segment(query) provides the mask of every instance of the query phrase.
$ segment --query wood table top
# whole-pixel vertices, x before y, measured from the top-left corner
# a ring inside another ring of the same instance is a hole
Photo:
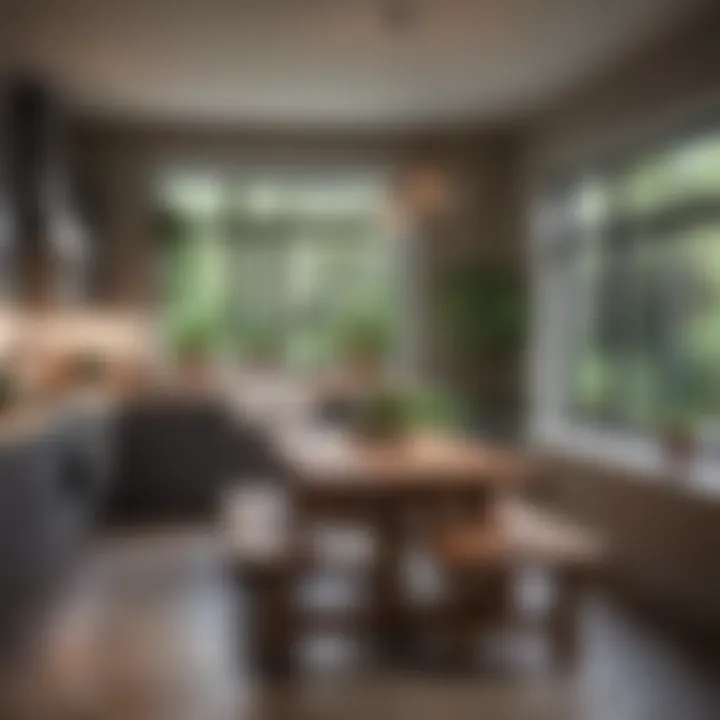
[[[479,485],[496,484],[507,486],[521,481],[527,472],[526,464],[520,452],[459,437],[443,435],[420,435],[390,444],[362,442],[348,435],[319,431],[289,437],[279,444],[280,453],[296,478],[305,484],[351,490],[394,490],[440,484]]]

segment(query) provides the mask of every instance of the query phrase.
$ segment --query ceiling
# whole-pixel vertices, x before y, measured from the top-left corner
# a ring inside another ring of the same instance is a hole
[[[410,7],[406,22],[388,23],[388,0],[4,0],[0,28],[0,67],[40,69],[55,78],[82,112],[144,118],[284,125],[397,126],[515,118],[608,65],[665,30],[696,4],[698,0],[393,0]]]

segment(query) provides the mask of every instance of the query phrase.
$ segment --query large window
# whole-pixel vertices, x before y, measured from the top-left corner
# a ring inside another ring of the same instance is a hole
[[[311,366],[331,359],[342,324],[360,316],[384,319],[389,325],[395,322],[392,244],[382,221],[383,183],[376,177],[296,177],[260,176],[233,178],[178,174],[162,182],[160,189],[160,203],[165,217],[169,216],[171,238],[163,252],[166,275],[164,298],[170,339],[200,332],[216,347],[223,347],[240,356],[270,353],[295,366]]]
[[[539,351],[545,370],[537,380],[551,384],[552,390],[543,391],[555,415],[566,421],[649,433],[670,419],[706,426],[720,417],[720,131],[707,131],[677,139],[610,165],[583,172],[556,186],[544,207],[544,222],[536,247],[540,310],[538,315]]]

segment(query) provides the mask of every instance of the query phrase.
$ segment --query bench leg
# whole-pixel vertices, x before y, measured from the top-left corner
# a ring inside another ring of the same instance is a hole
[[[292,610],[291,585],[289,577],[284,573],[258,577],[246,578],[244,584],[247,593],[249,610],[246,620],[252,661],[256,664],[261,676],[270,677],[285,677],[291,673],[291,651],[295,634],[295,624]]]
[[[451,596],[446,623],[451,664],[455,667],[468,668],[473,664],[475,647],[479,632],[494,624],[501,622],[507,610],[509,602],[509,573],[504,569],[494,569],[481,572],[457,572],[452,579]]]
[[[457,573],[451,578],[450,599],[444,611],[445,638],[448,645],[448,657],[450,665],[453,669],[464,669],[472,666],[475,634],[475,624],[473,614],[471,587],[468,579],[464,573]]]
[[[580,645],[580,609],[583,592],[584,584],[581,574],[575,571],[568,570],[559,574],[557,580],[557,595],[555,605],[551,617],[550,628],[554,659],[559,668],[569,669],[575,666],[579,657]]]

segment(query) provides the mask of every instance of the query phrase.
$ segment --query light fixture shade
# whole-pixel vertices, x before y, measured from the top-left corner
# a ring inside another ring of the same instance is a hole
[[[438,216],[449,209],[452,194],[449,174],[445,168],[438,163],[430,162],[412,164],[402,173],[398,182],[394,200],[401,213],[410,221],[421,221]]]

